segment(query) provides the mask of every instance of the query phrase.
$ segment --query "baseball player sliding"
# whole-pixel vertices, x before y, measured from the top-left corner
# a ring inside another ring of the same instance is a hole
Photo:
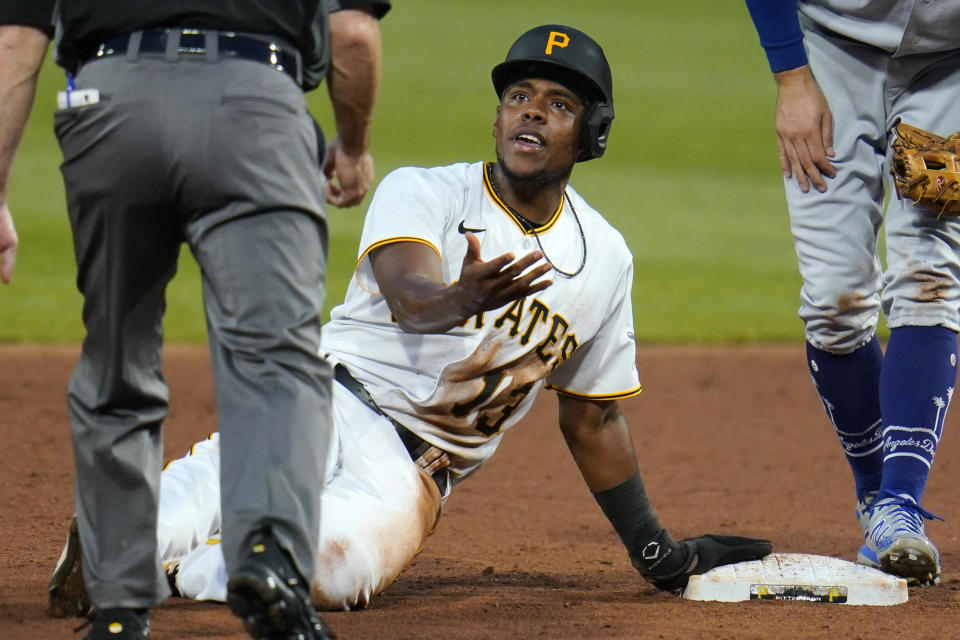
[[[772,551],[768,540],[710,535],[675,542],[659,523],[645,494],[627,424],[617,401],[639,393],[631,304],[632,257],[622,237],[567,184],[574,164],[603,155],[613,114],[611,71],[600,46],[586,34],[564,25],[543,25],[521,35],[491,75],[500,101],[493,127],[498,161],[431,168],[401,168],[387,176],[374,194],[361,239],[358,264],[344,303],[334,309],[324,332],[322,351],[338,365],[332,391],[335,431],[321,503],[322,520],[318,561],[311,594],[318,608],[351,609],[363,605],[397,579],[435,527],[450,489],[485,463],[496,450],[504,433],[523,418],[544,386],[559,393],[559,426],[587,485],[623,541],[635,568],[658,588],[678,592],[690,577],[722,564],[761,558]],[[174,587],[184,597],[224,601],[226,576],[219,544],[219,440],[216,434],[164,469],[160,495],[159,542]],[[51,585],[51,604],[63,611],[73,606],[66,579]]]

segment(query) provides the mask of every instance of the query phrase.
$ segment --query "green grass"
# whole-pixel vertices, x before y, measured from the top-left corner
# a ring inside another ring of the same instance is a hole
[[[646,342],[740,342],[799,340],[803,330],[796,316],[799,286],[772,130],[774,86],[744,4],[730,0],[685,0],[681,3],[628,0],[588,3],[572,0],[466,3],[443,0],[403,0],[383,22],[384,75],[372,136],[378,179],[395,167],[493,159],[491,127],[496,105],[488,73],[524,29],[548,22],[568,23],[593,35],[604,47],[613,68],[616,114],[606,157],[576,167],[571,184],[622,231],[635,255],[634,301],[637,339]],[[0,288],[0,341],[74,342],[82,338],[81,305],[58,165],[61,158],[52,133],[52,106],[63,81],[62,71],[50,62],[43,69],[36,105],[14,169],[10,199],[22,241],[13,286]],[[170,287],[165,330],[171,341],[203,341],[205,336],[198,272],[188,251],[183,251],[179,273]],[[341,299],[351,274],[367,199],[359,208],[329,211],[331,238],[328,308]],[[329,136],[333,128],[324,88],[307,98]]]

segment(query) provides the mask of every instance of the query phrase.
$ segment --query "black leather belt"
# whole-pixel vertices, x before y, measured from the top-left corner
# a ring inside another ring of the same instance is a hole
[[[450,464],[448,456],[438,448],[424,440],[389,416],[385,414],[372,398],[364,386],[351,375],[344,365],[338,363],[334,368],[334,378],[362,402],[378,414],[388,419],[393,425],[401,441],[413,461],[430,474],[440,491],[440,495],[444,497],[449,481],[449,475],[447,468]]]
[[[299,52],[276,39],[263,38],[226,31],[209,31],[201,29],[166,29],[148,29],[111,38],[100,45],[96,52],[84,63],[109,56],[124,55],[131,47],[131,43],[135,37],[141,37],[138,53],[167,55],[169,39],[179,37],[179,43],[169,51],[179,55],[208,55],[208,35],[216,38],[217,56],[249,60],[265,64],[290,76],[298,85],[302,85],[302,66]]]

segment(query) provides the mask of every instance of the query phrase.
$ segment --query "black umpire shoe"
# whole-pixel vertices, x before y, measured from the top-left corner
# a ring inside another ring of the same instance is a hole
[[[85,636],[85,640],[142,640],[150,638],[149,615],[148,609],[108,608],[97,611],[92,621],[92,630]]]
[[[249,554],[231,575],[227,583],[227,604],[230,610],[241,619],[247,632],[254,638],[260,640],[331,640],[337,637],[320,619],[310,601],[308,584],[295,567],[289,555],[279,545],[271,532],[264,530],[253,541]]]

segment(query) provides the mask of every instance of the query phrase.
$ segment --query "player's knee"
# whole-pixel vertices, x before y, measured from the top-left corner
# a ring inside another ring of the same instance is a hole
[[[367,549],[368,553],[359,545],[348,537],[335,536],[324,541],[318,554],[314,577],[311,587],[311,600],[319,610],[330,611],[340,611],[356,609],[367,605],[374,592],[376,576],[380,573],[376,559],[375,549]]]
[[[348,611],[366,607],[372,594],[369,589],[353,580],[338,580],[333,576],[314,579],[311,590],[311,601],[319,611]]]
[[[808,324],[806,332],[806,341],[818,349],[836,355],[842,355],[851,353],[864,345],[872,339],[876,329],[875,325],[859,330],[850,329],[837,331],[823,330],[822,328],[812,327]]]
[[[334,611],[351,610],[367,606],[372,598],[383,591],[396,580],[418,551],[425,536],[418,538],[397,533],[392,546],[381,543],[381,539],[375,537],[367,541],[361,536],[329,536],[320,547],[311,588],[311,599],[316,607],[321,610]]]
[[[960,328],[957,320],[960,315],[960,284],[954,276],[943,271],[930,269],[920,274],[912,273],[909,278],[895,279],[883,293],[883,310],[888,320],[888,325],[892,328],[900,326],[930,326],[941,325],[954,330]]]
[[[859,330],[848,329],[832,331],[817,327],[812,327],[808,323],[806,331],[806,341],[818,349],[836,355],[842,355],[851,353],[870,341],[875,333],[876,324]]]
[[[850,353],[870,340],[875,333],[880,310],[879,298],[876,294],[868,295],[849,291],[824,296],[815,301],[806,296],[800,310],[800,317],[804,322],[807,341],[817,348],[830,353],[839,354]]]

